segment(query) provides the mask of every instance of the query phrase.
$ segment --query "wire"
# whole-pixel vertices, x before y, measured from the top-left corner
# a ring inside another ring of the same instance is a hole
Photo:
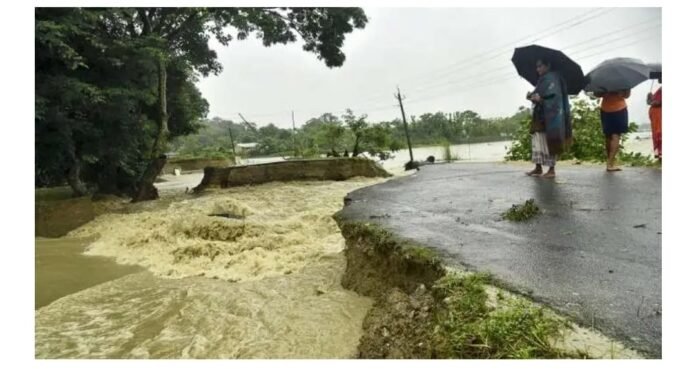
[[[494,73],[509,68],[509,63],[495,68],[480,72],[474,72],[471,74],[465,75],[464,78],[451,79],[445,82],[438,83],[435,81],[422,85],[410,90],[411,93],[459,84],[466,81],[476,80],[482,76]],[[623,28],[611,31],[612,35],[620,34],[633,29],[637,27],[645,25],[659,19],[658,17],[636,23]],[[576,43],[559,48],[563,50],[568,50],[595,40],[605,37],[606,33],[601,33],[603,34]],[[605,46],[608,43],[625,40],[625,36],[618,37],[609,40],[605,40],[600,44],[594,45],[581,49],[580,52],[594,49]],[[658,23],[633,34],[633,35],[645,32],[661,26],[661,23]],[[580,24],[582,22],[576,22],[576,24]],[[383,96],[387,93],[378,95]],[[542,36],[537,39],[543,38]]]
[[[428,72],[418,74],[410,80],[415,81],[425,78],[427,78],[431,81],[440,79],[453,71],[472,64],[478,62],[489,60],[509,52],[509,48],[518,44],[524,41],[529,42],[533,42],[538,41],[548,36],[557,34],[577,26],[585,22],[607,14],[616,8],[600,8],[591,10],[582,14],[578,17],[573,17],[539,31],[531,33],[523,37],[507,43],[503,45],[472,56],[467,57],[445,67]],[[382,96],[382,94],[367,96],[364,101],[371,100],[375,97]],[[480,58],[491,53],[496,53],[481,60]],[[567,23],[575,18],[575,22],[569,24]],[[531,37],[535,37],[531,40],[526,40]],[[556,30],[560,25],[560,29]],[[409,79],[404,80],[409,82]]]
[[[470,91],[481,86],[491,85],[513,79],[517,74],[504,73],[496,76],[496,72],[509,68],[509,65],[502,65],[491,69],[471,74],[459,79],[436,84],[430,83],[416,87],[412,92],[425,91],[452,85],[460,87],[458,93],[443,95],[442,92],[435,95],[427,96],[409,101],[410,105],[447,96],[456,96]],[[574,52],[581,53],[601,48],[606,48],[599,52],[577,58],[574,60],[581,60],[602,54],[610,50],[618,50],[653,38],[655,35],[622,45],[606,49],[607,45],[626,40],[625,36],[617,37],[606,40],[605,33],[561,48],[565,50],[570,50],[597,40],[602,39],[600,44],[593,44]],[[566,30],[590,20],[606,14],[613,9],[598,13],[594,10],[581,14],[579,20],[563,27],[559,32]],[[611,35],[616,35],[650,23],[660,18],[659,17],[632,24],[619,30],[612,31]],[[397,105],[392,104],[373,107],[368,106],[361,108],[353,109],[354,111],[367,112],[376,112],[395,108]],[[446,68],[462,68],[462,61],[472,61],[497,49],[492,49],[486,52],[481,53],[450,65]],[[644,27],[638,32],[632,34],[632,36],[660,27],[660,23],[648,27]],[[263,116],[273,116],[281,114],[287,114],[287,112],[278,113],[256,114],[250,115],[257,118]],[[461,83],[467,81],[473,82],[465,85],[465,90],[461,90]],[[489,79],[480,80],[481,76],[493,74]],[[558,27],[559,23],[546,29],[542,33]],[[489,56],[486,60],[501,55],[501,53]],[[534,41],[541,39],[547,36],[539,35]],[[333,110],[332,114],[341,114],[341,112]],[[596,13],[588,17],[592,12]],[[306,112],[300,110],[295,112]],[[530,38],[527,36],[521,39]]]

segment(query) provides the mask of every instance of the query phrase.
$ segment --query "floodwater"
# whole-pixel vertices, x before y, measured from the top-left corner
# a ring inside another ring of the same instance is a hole
[[[164,175],[165,182],[158,183],[162,200],[137,204],[122,204],[120,212],[102,215],[59,239],[36,238],[35,335],[35,357],[40,358],[349,358],[354,356],[362,333],[362,322],[373,301],[342,288],[340,282],[345,266],[344,241],[331,215],[342,207],[344,195],[358,188],[378,183],[384,179],[357,179],[341,182],[308,182],[274,183],[212,191],[199,196],[185,194],[185,189],[195,187],[203,177],[201,172],[178,176]],[[453,154],[465,161],[502,161],[510,141],[451,146]],[[403,175],[403,165],[408,159],[408,150],[402,150],[381,165],[394,174]],[[429,154],[441,159],[442,147],[414,148],[414,160],[425,160]],[[627,150],[650,154],[652,142],[648,139],[628,141]],[[273,162],[283,158],[263,158],[256,162]]]
[[[130,212],[102,215],[60,239],[36,239],[37,263],[35,351],[36,358],[349,358],[355,355],[362,329],[362,321],[373,300],[341,288],[340,281],[345,266],[343,238],[331,215],[342,207],[343,196],[354,189],[383,181],[379,179],[357,179],[341,182],[308,182],[276,183],[215,191],[196,197],[181,194],[191,182],[199,181],[201,174],[191,174],[161,184],[165,199],[157,204],[136,207]]]
[[[513,141],[499,141],[494,142],[467,144],[451,145],[450,150],[452,155],[457,161],[464,162],[497,162],[504,161],[507,151],[512,145]],[[630,134],[624,148],[625,152],[633,152],[640,153],[644,155],[652,155],[652,142],[650,132],[639,132]],[[391,173],[398,175],[404,174],[404,164],[410,160],[410,155],[408,149],[403,149],[393,153],[394,157],[385,161],[378,161],[384,168]],[[426,146],[424,147],[412,148],[414,161],[424,161],[430,156],[434,156],[437,161],[442,160],[444,156],[443,147],[439,146]],[[285,160],[281,157],[269,157],[265,158],[255,158],[245,159],[244,164],[254,164],[283,161]]]

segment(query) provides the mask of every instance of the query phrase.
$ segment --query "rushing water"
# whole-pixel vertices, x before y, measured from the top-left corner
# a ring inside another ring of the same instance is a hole
[[[342,197],[353,189],[376,183],[382,179],[358,179],[341,182],[311,182],[277,183],[215,191],[199,197],[178,196],[194,176],[183,176],[176,186],[171,180],[163,189],[164,195],[173,197],[155,205],[141,206],[125,213],[103,215],[61,239],[53,240],[36,239],[37,265],[36,358],[346,358],[355,355],[363,318],[373,301],[341,288],[340,280],[345,264],[342,237],[331,215],[342,207]]]
[[[354,355],[361,333],[362,321],[373,301],[342,288],[339,282],[346,263],[342,253],[344,242],[331,215],[342,207],[343,196],[352,190],[383,181],[379,179],[357,179],[341,182],[308,182],[276,183],[214,191],[201,196],[185,195],[184,190],[200,183],[202,172],[180,176],[165,176],[165,182],[157,184],[164,199],[138,204],[121,204],[120,212],[103,215],[59,239],[36,238],[36,303],[35,354],[37,358],[348,358]],[[465,161],[501,161],[511,142],[452,145],[453,154]],[[387,170],[400,175],[410,154],[402,149],[394,158],[382,163]],[[429,155],[442,158],[442,147],[421,147],[413,150],[414,160],[425,160]],[[643,140],[630,139],[626,149],[650,154],[649,137]],[[44,191],[41,201],[50,201],[55,194]],[[283,158],[263,158],[256,162],[272,162]]]

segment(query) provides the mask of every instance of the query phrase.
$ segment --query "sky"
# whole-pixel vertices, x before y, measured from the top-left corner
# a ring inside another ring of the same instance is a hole
[[[368,121],[376,122],[401,118],[395,95],[397,85],[405,97],[404,106],[407,116],[439,111],[448,112],[474,110],[484,117],[509,116],[519,107],[528,105],[524,95],[534,87],[517,75],[511,60],[515,47],[537,44],[561,50],[581,65],[585,73],[604,60],[616,57],[632,57],[648,62],[662,62],[662,10],[656,8],[364,8],[369,20],[366,28],[348,33],[343,49],[347,59],[341,68],[328,68],[315,55],[302,50],[301,43],[265,47],[253,37],[224,46],[211,39],[211,45],[217,52],[224,69],[219,75],[202,78],[197,84],[210,105],[209,119],[215,116],[240,122],[239,114],[260,125],[271,123],[284,128],[292,127],[292,110],[298,127],[311,118],[329,112],[340,115],[349,107],[357,114],[368,114]],[[630,120],[641,124],[649,122],[645,97],[653,86],[647,81],[633,89],[632,96],[628,101]]]

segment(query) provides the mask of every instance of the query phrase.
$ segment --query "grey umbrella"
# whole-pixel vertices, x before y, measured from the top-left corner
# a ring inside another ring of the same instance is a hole
[[[649,79],[650,73],[653,70],[646,64],[639,59],[627,58],[612,58],[601,63],[589,72],[585,77],[587,84],[583,90],[594,93],[601,92],[610,92],[630,89]]]

